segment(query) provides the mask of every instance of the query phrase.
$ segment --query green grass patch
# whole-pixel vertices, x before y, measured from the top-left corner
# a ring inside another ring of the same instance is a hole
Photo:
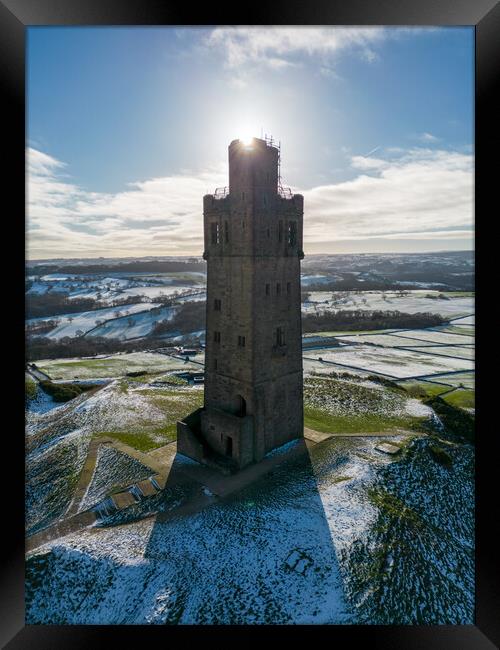
[[[423,398],[434,397],[450,390],[451,387],[427,382],[415,381],[403,381],[398,383],[400,387],[405,389],[408,394],[412,397],[423,399]]]
[[[25,400],[27,401],[35,399],[37,395],[38,391],[38,387],[36,381],[26,375],[25,380]]]
[[[172,386],[183,386],[185,387],[189,385],[187,380],[177,375],[172,373],[172,374],[161,375],[157,377],[156,381],[161,384],[165,384],[165,387]]]
[[[347,481],[345,480],[349,480],[353,477],[347,476],[340,476],[333,479],[332,483],[336,484],[342,482]]]
[[[439,328],[439,332],[454,334],[463,335],[463,343],[469,343],[473,344],[475,335],[475,327],[467,326],[466,325],[460,326],[451,324],[443,328]],[[466,337],[470,337],[471,339],[469,342]]]
[[[405,444],[404,442],[399,442],[395,441],[392,439],[383,439],[377,444],[387,444],[397,448],[400,449],[404,448]]]
[[[126,432],[106,431],[95,434],[94,437],[107,436],[117,440],[139,451],[148,452],[164,445],[176,439],[170,435],[166,434],[162,437],[142,431],[132,432]]]
[[[419,515],[413,509],[409,507],[400,499],[394,495],[378,487],[370,487],[367,492],[368,500],[374,505],[386,516],[393,519],[403,519],[409,524],[418,529],[424,527],[424,523]]]
[[[304,406],[304,426],[320,432],[336,434],[347,433],[362,433],[393,432],[399,429],[414,429],[417,424],[415,418],[405,417],[396,417],[373,415],[361,415],[343,416],[333,415],[315,407]]]
[[[134,430],[142,425],[143,435],[149,437],[150,443],[145,439],[144,444],[150,444],[158,447],[177,438],[177,421],[183,419],[190,413],[203,405],[203,391],[189,388],[178,390],[174,388],[150,388],[146,387],[137,389],[135,394],[140,394],[148,403],[162,411],[166,415],[160,423],[147,420],[142,424],[140,418],[134,420],[132,425]],[[159,442],[153,443],[157,437]]]
[[[465,408],[475,408],[475,391],[468,389],[460,389],[458,388],[452,392],[448,394],[443,396],[442,399],[448,403],[456,407]]]
[[[92,384],[84,385],[80,385],[69,383],[55,383],[49,380],[40,381],[40,385],[44,392],[52,397],[55,402],[66,402],[85,392],[101,386]]]

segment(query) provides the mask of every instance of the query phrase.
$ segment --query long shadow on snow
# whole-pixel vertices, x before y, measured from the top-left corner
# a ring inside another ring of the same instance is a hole
[[[311,455],[303,439],[296,443],[296,455],[277,466],[249,486],[194,513],[173,512],[166,517],[157,517],[143,557],[155,562],[175,562],[177,567],[177,583],[182,586],[182,605],[178,610],[177,622],[191,624],[308,623],[336,623],[349,622],[335,550],[319,492]],[[177,453],[165,487],[167,492],[179,483],[188,460]]]

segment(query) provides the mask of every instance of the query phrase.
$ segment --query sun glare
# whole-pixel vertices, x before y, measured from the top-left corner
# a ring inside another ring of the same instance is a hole
[[[246,135],[244,135],[239,138],[240,142],[245,146],[251,146],[253,143],[254,138],[252,136]]]

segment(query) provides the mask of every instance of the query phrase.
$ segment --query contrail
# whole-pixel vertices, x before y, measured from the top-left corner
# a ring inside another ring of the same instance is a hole
[[[369,152],[362,157],[367,157],[375,152],[382,147],[378,146],[377,146]]]

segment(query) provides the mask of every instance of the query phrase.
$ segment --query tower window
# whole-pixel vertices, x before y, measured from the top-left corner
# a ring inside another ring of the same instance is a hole
[[[283,238],[283,222],[284,221],[280,220],[278,226],[279,224],[278,231],[278,241],[281,242]]]
[[[291,283],[289,282],[287,282],[286,288],[287,294],[290,294],[291,290]]]
[[[245,336],[238,336],[238,346],[241,347],[245,347]]]
[[[276,288],[276,293],[278,296],[281,295],[281,284],[279,283],[277,283]]]
[[[280,347],[285,345],[285,335],[284,330],[281,326],[276,329],[276,344],[279,348]]]
[[[224,223],[225,241],[227,244],[229,241],[229,228],[228,223],[226,220]]]
[[[214,342],[216,343],[220,343],[221,339],[221,335],[220,331],[214,331]]]
[[[220,224],[215,222],[214,221],[211,225],[211,240],[212,244],[219,244],[220,242]]]
[[[265,293],[266,295],[270,295],[270,284],[266,284],[265,287]]]
[[[215,370],[217,370],[217,360],[215,357],[214,361],[214,365],[213,363],[214,369]]]
[[[297,235],[297,224],[295,221],[291,221],[288,225],[288,243],[291,247],[296,245]]]
[[[268,227],[267,232],[267,238],[270,238],[270,230]]]
[[[245,192],[242,192],[242,200],[246,199],[245,198]]]
[[[221,300],[219,299],[214,299],[214,310],[217,311],[221,311]]]

